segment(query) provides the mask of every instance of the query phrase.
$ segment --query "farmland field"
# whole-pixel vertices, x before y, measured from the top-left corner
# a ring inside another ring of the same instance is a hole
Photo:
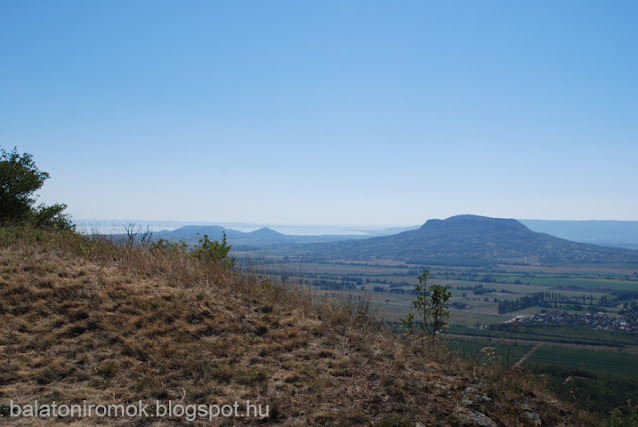
[[[612,303],[616,293],[625,291],[638,292],[638,270],[600,268],[596,266],[560,267],[526,269],[522,270],[512,266],[489,268],[422,266],[395,262],[388,265],[377,262],[364,263],[336,262],[298,262],[285,258],[267,265],[262,265],[258,270],[289,282],[298,282],[309,286],[318,295],[369,300],[374,308],[388,321],[395,321],[409,313],[414,285],[418,283],[417,277],[423,269],[430,269],[432,282],[449,286],[455,305],[452,318],[452,324],[481,327],[503,323],[518,315],[530,316],[540,311],[537,307],[528,307],[499,315],[498,301],[511,301],[537,293],[546,292],[558,293],[562,298],[575,300],[573,304],[557,303],[554,308],[571,313],[585,313],[594,309],[614,314],[618,307]],[[581,301],[580,308],[575,302]]]

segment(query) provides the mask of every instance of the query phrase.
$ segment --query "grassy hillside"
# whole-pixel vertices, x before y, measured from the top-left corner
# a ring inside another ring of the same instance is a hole
[[[0,422],[10,425],[25,425],[25,419],[8,417],[11,400],[23,405],[32,403],[111,404],[169,402],[192,405],[229,404],[246,401],[269,406],[268,416],[259,423],[283,425],[416,425],[537,425],[594,425],[588,416],[547,394],[543,383],[520,371],[506,371],[485,362],[471,362],[453,356],[436,343],[390,333],[362,306],[355,308],[333,301],[314,301],[301,289],[283,287],[250,273],[232,273],[221,266],[196,259],[179,249],[120,248],[103,241],[92,241],[71,232],[54,234],[31,229],[1,228],[0,233],[0,403]],[[50,425],[55,421],[68,425],[194,425],[182,417],[170,418],[93,418],[28,419],[28,425]],[[217,425],[257,424],[255,417],[212,420]]]

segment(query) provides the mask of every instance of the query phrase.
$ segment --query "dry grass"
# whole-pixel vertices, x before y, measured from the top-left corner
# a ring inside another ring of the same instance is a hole
[[[437,344],[398,336],[386,331],[361,307],[357,309],[332,301],[314,302],[303,289],[284,287],[248,273],[233,273],[215,264],[194,260],[182,251],[152,251],[142,248],[117,248],[107,242],[96,242],[71,234],[50,234],[34,230],[1,229],[0,242],[0,405],[8,405],[10,399],[22,403],[49,402],[109,404],[141,401],[182,401],[189,404],[219,404],[247,400],[270,405],[270,418],[260,422],[285,425],[413,425],[417,421],[427,425],[473,425],[471,411],[481,412],[500,425],[533,425],[529,413],[537,413],[544,425],[592,424],[586,415],[571,415],[569,407],[546,394],[542,385],[523,375],[454,358]],[[121,419],[59,419],[67,425],[146,425],[189,424],[185,420]],[[217,424],[256,424],[256,419],[221,420]],[[29,420],[28,425],[50,425],[53,420]],[[26,421],[5,418],[0,421],[22,425]]]

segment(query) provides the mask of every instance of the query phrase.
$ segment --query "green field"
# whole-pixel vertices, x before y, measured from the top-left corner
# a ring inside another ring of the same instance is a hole
[[[633,354],[620,351],[594,351],[572,348],[551,347],[547,346],[539,348],[525,363],[526,365],[534,364],[541,364],[556,365],[571,368],[577,367],[584,370],[596,372],[604,374],[610,374],[638,378],[638,354]]]
[[[449,341],[449,349],[456,353],[464,356],[479,363],[490,363],[495,362],[505,367],[510,367],[515,363],[533,347],[529,345],[507,344],[497,340],[490,341],[486,340],[464,340],[454,338]],[[494,355],[490,356],[491,351],[481,351],[489,348],[493,350]]]
[[[597,351],[584,348],[569,348],[547,345],[540,347],[524,362],[522,366],[539,365],[555,365],[570,368],[578,368],[603,374],[619,375],[638,379],[638,354],[619,351],[609,351],[605,350]],[[495,360],[503,366],[511,366],[533,347],[532,345],[511,344],[498,339],[488,340],[468,340],[453,338],[450,342],[450,348],[457,352],[480,361],[487,361],[486,357],[481,355],[479,350],[492,346],[495,350]]]
[[[389,321],[396,321],[410,312],[413,288],[417,282],[417,277],[425,267],[431,270],[431,280],[435,283],[449,286],[453,296],[453,302],[470,308],[454,309],[451,324],[478,327],[499,324],[509,320],[516,315],[533,315],[540,311],[540,307],[529,307],[505,314],[498,314],[498,301],[511,301],[540,292],[556,292],[567,298],[580,299],[584,297],[587,302],[580,308],[567,304],[558,304],[555,308],[570,313],[584,313],[593,308],[613,314],[618,310],[612,303],[600,309],[600,302],[603,297],[612,298],[615,291],[638,291],[638,276],[624,271],[609,270],[610,266],[605,267],[580,265],[570,270],[564,266],[558,272],[550,268],[527,271],[512,271],[513,267],[493,268],[422,266],[392,262],[349,263],[344,261],[326,262],[298,262],[270,257],[269,263],[256,267],[257,270],[292,283],[304,283],[320,295],[370,300],[372,306]],[[473,288],[480,285],[484,288],[479,295]]]
[[[555,393],[604,419],[608,419],[610,412],[617,408],[625,408],[628,400],[632,402],[638,401],[638,354],[620,351],[594,350],[582,348],[569,348],[545,345],[537,348],[526,361],[522,362],[522,367],[530,370],[538,381],[544,381]],[[534,347],[530,345],[509,344],[498,339],[486,340],[467,339],[454,339],[449,341],[448,345],[451,350],[478,364],[489,364],[496,363],[504,367],[511,367]]]

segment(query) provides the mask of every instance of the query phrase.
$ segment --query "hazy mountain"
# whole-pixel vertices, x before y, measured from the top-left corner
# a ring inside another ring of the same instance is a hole
[[[477,265],[506,263],[511,264],[586,263],[638,263],[638,251],[573,242],[542,233],[534,232],[517,220],[492,218],[470,215],[461,215],[442,220],[430,220],[418,229],[389,236],[377,237],[364,240],[329,243],[303,246],[304,255],[315,258],[343,259],[391,259],[423,264]]]
[[[266,227],[250,232],[244,232],[219,226],[207,226],[190,225],[169,231],[161,231],[153,233],[153,240],[163,239],[171,241],[184,241],[191,244],[196,243],[205,235],[208,235],[211,240],[221,240],[225,232],[229,242],[236,249],[261,249],[276,246],[306,244],[316,242],[329,242],[356,239],[369,238],[369,236],[361,235],[324,235],[314,236],[286,235]]]
[[[519,221],[534,231],[546,233],[562,238],[578,242],[591,243],[608,246],[624,247],[634,249],[638,249],[638,221],[611,221],[603,220],[581,221],[537,220],[521,220]]]
[[[284,238],[289,237],[267,227],[264,227],[257,230],[247,233],[249,235],[262,238],[269,238],[273,239]]]
[[[383,236],[397,234],[406,231],[414,230],[419,228],[421,226],[415,225],[417,226],[394,227],[387,228],[379,230],[373,229],[362,229],[361,231],[371,236]]]

